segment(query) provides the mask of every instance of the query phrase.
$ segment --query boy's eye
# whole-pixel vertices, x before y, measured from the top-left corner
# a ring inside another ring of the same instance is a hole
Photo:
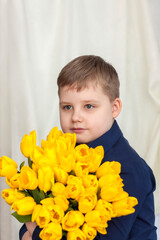
[[[91,109],[95,107],[94,106],[90,104],[86,104],[85,106],[87,109]]]
[[[69,105],[67,105],[63,107],[63,109],[68,110],[70,110],[72,107]]]

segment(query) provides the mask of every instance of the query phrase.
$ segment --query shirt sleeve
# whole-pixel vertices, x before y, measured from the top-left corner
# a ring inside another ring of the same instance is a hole
[[[40,239],[39,234],[42,229],[37,226],[36,227],[32,235],[32,239],[35,240],[41,240],[41,237]]]
[[[136,179],[132,180],[134,176],[129,177],[130,175],[125,179],[125,176],[123,176],[128,187],[128,192],[134,189],[135,193],[136,194],[131,194],[131,196],[136,196],[139,202],[137,206],[135,208],[135,213],[125,216],[114,218],[110,221],[108,223],[107,233],[108,234],[104,235],[98,233],[95,239],[96,240],[108,240],[112,239],[119,240],[157,240],[156,228],[154,224],[155,220],[154,207],[154,203],[153,192],[155,189],[155,180],[151,170],[150,172],[149,170],[150,177],[149,174],[147,180],[143,175],[142,180],[138,177],[138,183],[134,184],[135,181],[136,183]]]
[[[32,239],[37,240],[41,240],[41,237],[40,239],[39,234],[42,229],[41,229],[37,226],[34,231],[32,237]],[[20,229],[19,234],[19,240],[21,240],[23,236],[27,230],[26,226],[24,223],[23,225]]]
[[[156,228],[154,225],[155,221],[154,212],[153,204],[154,205],[153,195],[151,192],[146,198],[143,204],[143,206],[139,211],[138,215],[132,227],[129,237],[130,240],[144,239],[149,240],[157,240]]]
[[[19,234],[19,240],[21,240],[24,234],[27,230],[26,225],[24,223],[20,229]]]

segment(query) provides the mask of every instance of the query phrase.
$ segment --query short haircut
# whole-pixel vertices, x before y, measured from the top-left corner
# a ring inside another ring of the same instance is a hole
[[[57,82],[59,92],[61,87],[67,86],[75,88],[79,91],[83,88],[87,87],[87,83],[90,82],[95,84],[100,84],[103,89],[104,93],[108,96],[111,102],[115,100],[115,99],[119,97],[119,84],[120,86],[118,75],[116,71],[113,66],[105,61],[105,60],[98,56],[90,55],[83,55],[85,56],[81,56],[74,59],[65,66],[64,67],[61,71],[58,77]]]

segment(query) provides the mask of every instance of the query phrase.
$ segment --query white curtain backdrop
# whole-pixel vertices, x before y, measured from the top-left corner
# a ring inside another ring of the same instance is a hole
[[[45,138],[53,126],[59,126],[58,99],[56,81],[58,74],[64,65],[77,56],[89,54],[99,55],[114,66],[119,74],[121,85],[121,97],[123,105],[122,111],[117,120],[126,137],[138,153],[143,157],[153,170],[156,178],[157,188],[155,193],[156,215],[160,214],[160,100],[160,17],[159,13],[160,7],[160,0],[70,0],[66,1],[62,0],[0,0],[0,156],[6,155],[16,160],[19,165],[24,159],[20,151],[20,142],[24,134],[36,129],[38,137],[38,143]],[[0,240],[17,240],[20,223],[10,215],[10,205],[9,207],[0,196]],[[7,187],[4,180],[0,177],[0,191]]]

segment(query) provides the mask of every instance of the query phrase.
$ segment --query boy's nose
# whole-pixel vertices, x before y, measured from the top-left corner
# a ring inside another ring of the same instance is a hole
[[[72,116],[72,120],[73,122],[77,122],[80,121],[78,122],[82,121],[82,116],[81,111],[77,110],[73,112]]]

